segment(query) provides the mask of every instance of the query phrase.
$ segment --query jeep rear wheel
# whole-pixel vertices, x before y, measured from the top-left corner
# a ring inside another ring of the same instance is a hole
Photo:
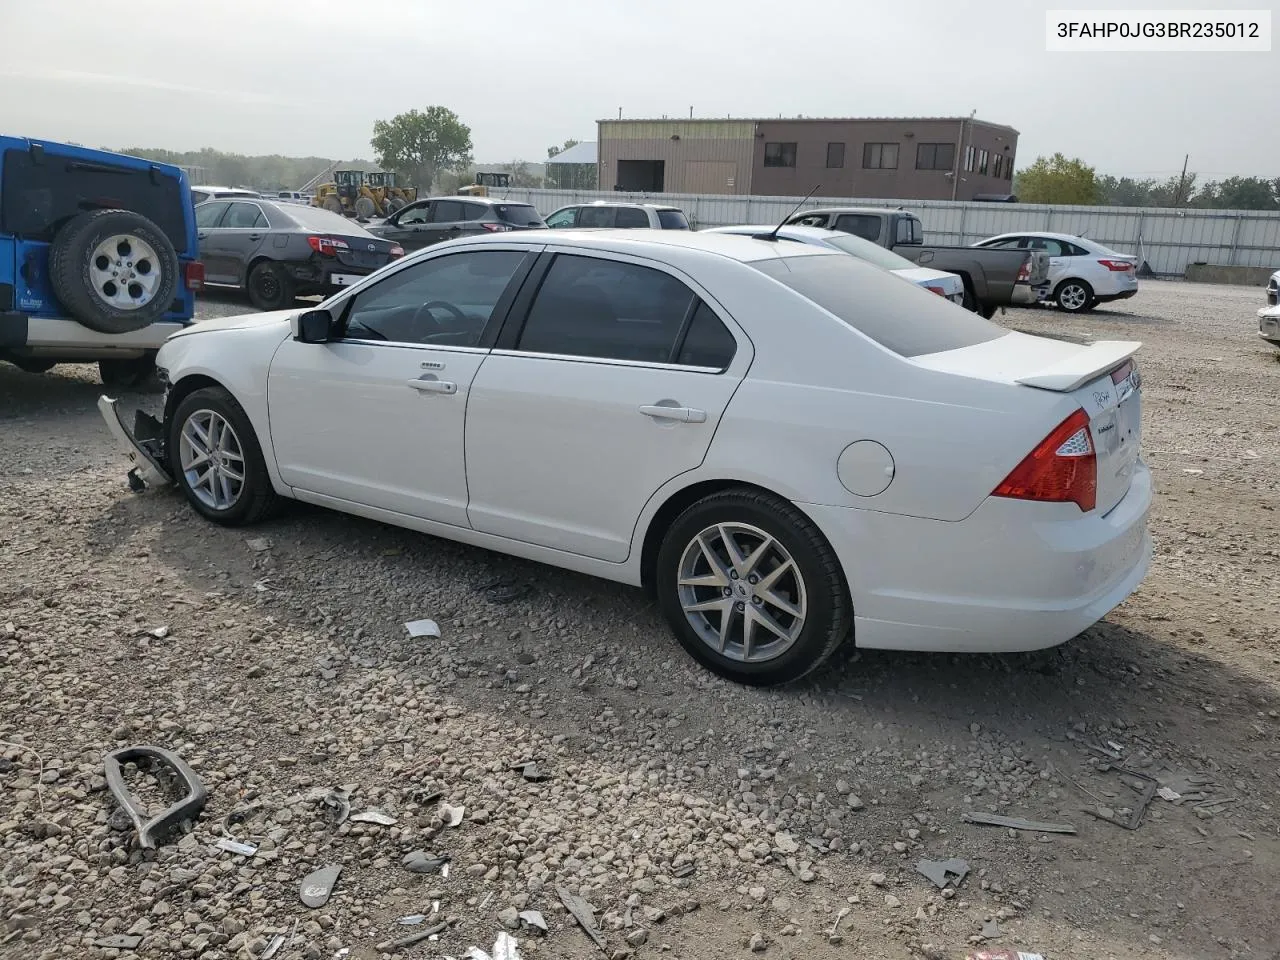
[[[49,275],[56,296],[72,317],[89,329],[106,334],[121,334],[143,329],[168,312],[178,291],[178,259],[171,242],[153,221],[125,210],[96,210],[74,217],[56,234],[50,248]]]

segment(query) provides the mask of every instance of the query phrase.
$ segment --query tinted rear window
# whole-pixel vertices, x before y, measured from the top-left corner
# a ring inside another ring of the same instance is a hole
[[[286,208],[277,208],[277,211],[305,229],[324,233],[364,237],[368,232],[350,219],[322,208],[298,205],[292,205]]]
[[[845,214],[837,217],[835,223],[835,229],[858,236],[873,242],[878,241],[881,231],[882,218],[876,215],[861,215]]]
[[[658,210],[658,217],[661,229],[687,230],[691,228],[684,213],[679,210]]]
[[[49,241],[64,223],[83,212],[99,209],[125,209],[146,217],[158,226],[180,254],[188,252],[184,214],[189,202],[175,177],[160,174],[153,179],[150,171],[73,160],[46,152],[41,163],[34,163],[30,153],[24,150],[7,150],[4,156],[3,183],[0,192],[0,219],[5,232],[21,235],[27,239]]]
[[[906,358],[975,345],[1005,336],[1007,330],[912,283],[849,255],[833,254],[754,261],[750,265],[792,289],[888,349]]]
[[[525,204],[507,204],[505,205],[498,205],[494,208],[500,220],[509,223],[521,226],[538,226],[543,224],[542,219],[533,206]]]

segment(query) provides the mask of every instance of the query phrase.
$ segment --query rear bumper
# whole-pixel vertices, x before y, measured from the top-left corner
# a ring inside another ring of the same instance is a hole
[[[348,286],[376,271],[379,267],[348,266],[334,260],[314,258],[306,261],[285,262],[284,265],[297,285],[300,293],[320,291],[326,292]]]
[[[1127,299],[1134,297],[1138,291],[1136,285],[1134,288],[1125,290],[1117,293],[1096,295],[1095,299],[1099,302],[1110,302]]]
[[[1023,283],[1015,283],[1011,295],[1011,303],[1015,305],[1023,306],[1035,304],[1040,297],[1038,289],[1025,282]]]
[[[991,497],[966,520],[951,523],[834,507],[801,505],[826,532],[842,562],[851,588],[855,613],[855,641],[859,647],[944,652],[1011,652],[1037,650],[1061,644],[1098,622],[1137,588],[1148,571],[1153,545],[1146,525],[1152,497],[1151,474],[1140,461],[1128,493],[1106,516],[1082,515],[1074,505],[1042,504]]]
[[[94,331],[73,320],[29,316],[17,313],[0,313],[0,348],[35,357],[63,358],[69,362],[116,358],[126,359],[159,349],[171,334],[183,329],[185,325],[179,322],[156,322],[138,331],[120,334],[105,334]]]

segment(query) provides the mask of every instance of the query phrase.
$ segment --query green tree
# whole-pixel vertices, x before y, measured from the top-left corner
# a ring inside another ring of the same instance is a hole
[[[1277,196],[1274,183],[1263,178],[1253,177],[1231,177],[1222,181],[1207,184],[1198,199],[1204,199],[1204,203],[1200,205],[1221,209],[1254,210],[1280,210],[1280,197]]]
[[[567,139],[561,147],[552,146],[547,148],[547,156],[549,160],[562,153],[579,144],[581,141],[574,139]]]
[[[1015,192],[1022,202],[1035,203],[1081,205],[1097,204],[1102,198],[1102,191],[1094,168],[1075,158],[1069,159],[1060,153],[1056,153],[1050,158],[1041,157],[1018,174]]]
[[[371,143],[379,165],[408,177],[423,192],[429,190],[438,172],[467,165],[472,162],[472,145],[470,128],[462,122],[454,112],[443,106],[430,106],[425,111],[413,110],[400,114],[388,121],[375,121]]]
[[[541,188],[543,184],[543,178],[536,175],[530,171],[528,163],[521,159],[502,165],[502,171],[511,175],[510,185],[514,187],[533,188]]]

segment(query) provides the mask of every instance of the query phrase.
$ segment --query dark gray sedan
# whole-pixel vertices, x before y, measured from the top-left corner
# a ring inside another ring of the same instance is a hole
[[[200,252],[207,284],[245,289],[253,305],[262,310],[287,309],[298,296],[325,294],[353,283],[405,253],[400,244],[374,236],[354,221],[323,209],[258,199],[213,199],[195,206]]]
[[[369,230],[376,235],[402,245],[407,250],[416,250],[442,241],[475,234],[548,228],[533,205],[485,197],[464,197],[438,197],[421,200],[407,205],[387,219],[369,225]]]

